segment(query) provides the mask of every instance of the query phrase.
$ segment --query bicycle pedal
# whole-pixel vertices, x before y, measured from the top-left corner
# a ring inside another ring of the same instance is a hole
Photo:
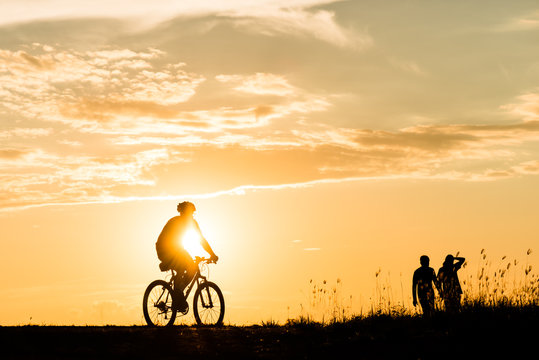
[[[186,305],[182,308],[178,308],[176,311],[184,315],[186,315],[189,311],[189,306],[188,304],[184,304]]]

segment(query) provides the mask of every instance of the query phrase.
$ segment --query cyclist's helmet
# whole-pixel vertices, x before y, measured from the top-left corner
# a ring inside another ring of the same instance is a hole
[[[182,202],[177,205],[177,210],[181,215],[181,213],[190,212],[192,213],[196,211],[195,205],[193,203],[186,201]]]

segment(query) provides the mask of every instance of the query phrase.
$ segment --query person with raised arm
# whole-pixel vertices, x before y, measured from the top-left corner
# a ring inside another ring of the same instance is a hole
[[[447,312],[455,312],[460,310],[462,293],[463,293],[458,277],[457,271],[461,268],[465,261],[464,257],[454,256],[448,253],[441,268],[439,269],[437,277],[440,293],[444,302],[445,307]]]

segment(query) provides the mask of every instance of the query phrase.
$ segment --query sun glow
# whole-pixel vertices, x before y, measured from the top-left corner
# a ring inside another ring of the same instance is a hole
[[[182,239],[182,245],[185,250],[193,257],[198,256],[204,256],[205,252],[201,245],[201,239],[199,234],[196,230],[191,228],[186,231]]]

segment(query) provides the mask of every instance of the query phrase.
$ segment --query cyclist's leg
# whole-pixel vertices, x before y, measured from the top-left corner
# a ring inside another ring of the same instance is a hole
[[[186,264],[183,279],[183,284],[182,282],[183,289],[190,283],[196,273],[197,269],[197,265],[192,261],[191,261]]]
[[[188,305],[184,294],[184,290],[194,275],[193,270],[193,266],[190,264],[194,264],[191,258],[187,255],[180,253],[175,257],[173,267],[177,274],[174,280],[174,292],[175,302],[177,310],[184,312],[188,307]]]
[[[177,277],[175,280],[175,287],[183,291],[193,278],[197,270],[197,266],[187,252],[182,252],[177,254],[175,258],[174,264],[174,268],[177,273]]]
[[[187,308],[187,302],[183,291],[185,287],[183,284],[183,275],[185,270],[181,267],[177,266],[173,268],[176,272],[176,277],[174,280],[174,291],[173,289],[174,305],[176,310],[183,311]]]

